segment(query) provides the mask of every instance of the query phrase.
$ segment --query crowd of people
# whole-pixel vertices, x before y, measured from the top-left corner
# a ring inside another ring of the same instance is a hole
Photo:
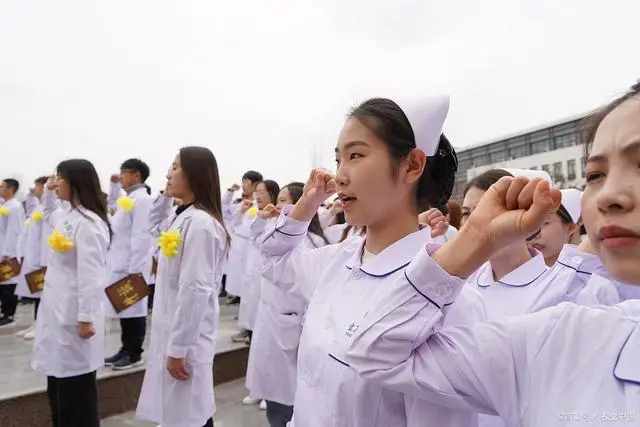
[[[220,304],[239,304],[237,341],[250,345],[244,404],[262,405],[270,427],[531,426],[571,425],[575,423],[640,425],[640,171],[640,83],[625,95],[596,111],[584,125],[586,189],[554,189],[546,171],[493,168],[468,181],[462,201],[450,200],[457,170],[456,151],[442,131],[449,107],[448,97],[426,98],[407,107],[385,98],[373,98],[352,109],[336,141],[336,172],[314,168],[305,182],[278,183],[251,169],[237,184],[222,188],[215,156],[205,147],[183,147],[172,162],[165,189],[154,196],[146,185],[150,167],[137,158],[124,161],[105,194],[93,164],[81,158],[58,164],[55,176],[35,179],[23,204],[16,199],[20,183],[7,177],[0,187],[1,327],[12,326],[19,296],[35,300],[34,327],[18,332],[24,339],[35,339],[32,368],[46,376],[53,423],[57,427],[99,426],[96,369],[105,365],[117,371],[142,365],[148,312],[152,304],[151,333],[136,416],[169,427],[212,427],[215,410],[213,370]],[[119,318],[122,348],[114,355],[104,355],[105,318]]]

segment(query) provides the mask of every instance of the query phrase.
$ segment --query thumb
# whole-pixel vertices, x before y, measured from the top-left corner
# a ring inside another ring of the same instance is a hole
[[[538,230],[542,224],[546,215],[556,212],[561,202],[561,194],[559,190],[555,189],[551,189],[549,183],[545,180],[541,180],[534,190],[533,201],[531,205],[523,214],[521,218],[521,224],[523,231],[534,232]]]

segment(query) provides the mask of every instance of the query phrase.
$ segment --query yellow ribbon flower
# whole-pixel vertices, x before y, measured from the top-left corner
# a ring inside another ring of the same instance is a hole
[[[258,208],[256,207],[252,207],[247,210],[248,217],[253,218],[257,216],[258,212]]]
[[[31,223],[31,219],[29,218],[27,218],[24,223],[24,228],[28,228],[29,227]]]
[[[39,222],[43,220],[43,212],[41,211],[34,211],[31,216],[31,219],[36,222]]]
[[[135,200],[127,196],[121,196],[117,201],[117,206],[123,210],[125,212],[129,212],[134,208],[135,204]]]
[[[67,237],[58,231],[54,231],[47,239],[49,246],[55,251],[61,253],[65,253],[69,251],[74,247],[74,243]]]
[[[9,208],[8,208],[4,206],[0,207],[0,217],[7,217],[9,214]]]
[[[172,231],[162,232],[158,240],[158,245],[162,253],[165,257],[170,258],[174,256],[178,253],[178,249],[181,243],[181,237],[180,233],[176,230],[170,230]]]

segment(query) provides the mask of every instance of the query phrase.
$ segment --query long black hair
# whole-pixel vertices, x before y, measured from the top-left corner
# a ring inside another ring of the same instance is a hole
[[[308,231],[311,233],[316,235],[323,239],[326,244],[329,244],[329,241],[326,236],[322,227],[317,212],[313,217],[310,223]],[[288,184],[284,187],[288,190],[291,196],[292,200],[292,204],[296,204],[303,194],[304,183],[298,182],[293,182]]]
[[[69,202],[74,208],[78,208],[74,203],[78,202],[84,208],[94,213],[105,222],[108,228],[110,241],[113,235],[112,229],[108,219],[108,210],[106,200],[101,189],[99,178],[96,170],[92,163],[84,159],[71,159],[60,162],[56,169],[58,175],[66,181],[70,189],[70,195]]]
[[[399,162],[409,154],[416,146],[414,131],[409,120],[401,108],[392,100],[385,98],[374,98],[366,101],[351,111],[348,117],[357,119],[366,126],[386,145],[390,155],[393,159],[392,172],[396,175]],[[453,191],[458,164],[455,150],[444,134],[441,134],[436,154],[427,158],[427,164],[418,182],[416,190],[416,207],[418,213],[425,211],[432,207],[444,206],[450,198]]]
[[[179,153],[181,168],[187,179],[189,186],[195,197],[195,206],[207,212],[221,224],[225,232],[228,245],[231,240],[230,234],[224,224],[222,213],[221,191],[218,167],[216,159],[212,152],[207,147],[193,146],[188,146],[180,149]]]

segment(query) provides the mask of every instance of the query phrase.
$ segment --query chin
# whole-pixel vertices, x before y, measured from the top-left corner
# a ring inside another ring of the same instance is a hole
[[[640,286],[640,265],[638,262],[638,257],[631,255],[623,259],[619,256],[614,256],[602,254],[602,261],[608,273],[617,281],[627,284]]]
[[[360,227],[365,226],[369,222],[362,215],[358,215],[356,212],[352,212],[348,213],[345,212],[345,220],[348,224],[352,226],[356,226]]]

